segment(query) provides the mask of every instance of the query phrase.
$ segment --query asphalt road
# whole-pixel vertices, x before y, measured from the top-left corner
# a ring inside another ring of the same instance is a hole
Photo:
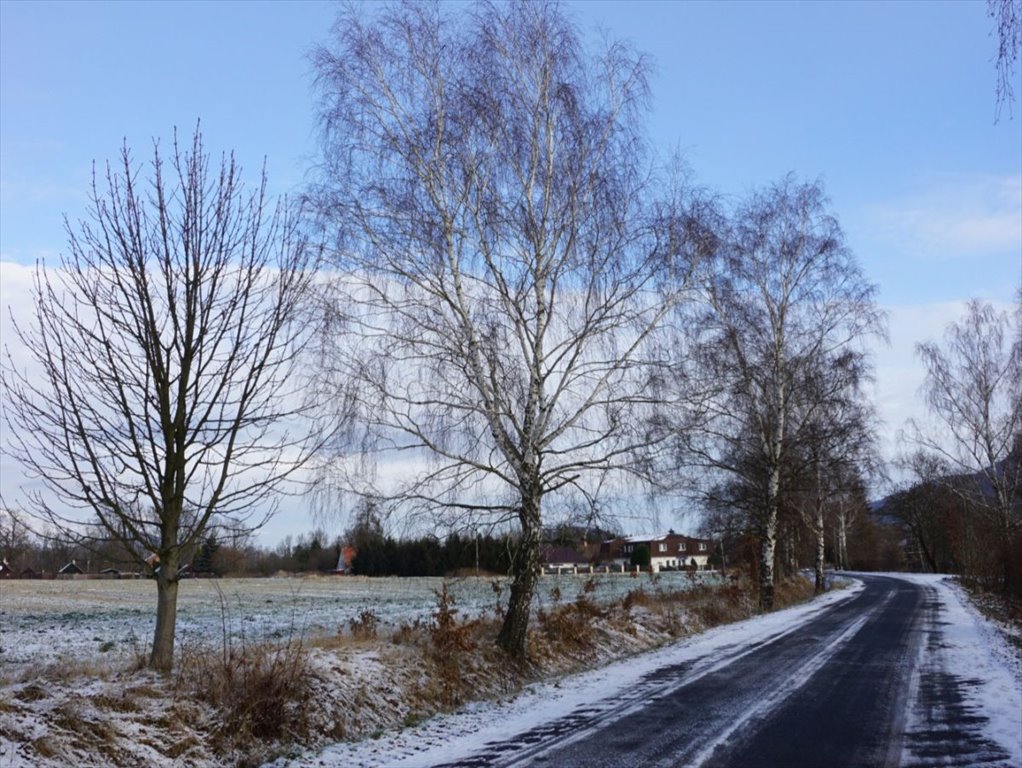
[[[612,702],[582,709],[533,730],[490,744],[473,756],[448,765],[465,767],[554,766],[558,768],[621,768],[625,766],[703,766],[715,768],[821,768],[909,766],[1008,766],[1004,752],[981,736],[982,715],[968,710],[962,694],[969,682],[922,661],[942,643],[938,601],[931,587],[887,577],[861,576],[866,587],[852,599],[841,602],[781,636],[759,644],[736,646],[685,664],[659,669],[637,682],[633,692]]]

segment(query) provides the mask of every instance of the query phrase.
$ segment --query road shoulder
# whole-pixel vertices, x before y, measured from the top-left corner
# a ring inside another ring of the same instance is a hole
[[[961,586],[948,576],[904,574],[900,576],[932,590],[933,599],[912,687],[905,745],[901,761],[904,766],[934,765],[937,757],[963,765],[1022,766],[1022,663],[997,627],[974,606]]]

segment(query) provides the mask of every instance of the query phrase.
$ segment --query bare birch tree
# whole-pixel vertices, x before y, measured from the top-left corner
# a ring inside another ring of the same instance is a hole
[[[836,537],[839,544],[838,562],[847,555],[845,536],[854,492],[862,486],[862,478],[877,467],[875,440],[871,426],[875,418],[863,395],[860,385],[862,372],[842,368],[845,362],[862,362],[854,359],[837,359],[837,366],[821,370],[819,377],[825,386],[808,390],[801,399],[810,417],[791,432],[799,438],[789,453],[793,466],[789,497],[813,539],[815,591],[818,595],[825,590],[826,525],[832,519],[840,528]]]
[[[926,472],[918,471],[921,481],[940,481],[994,521],[1004,548],[1022,527],[1022,326],[1007,312],[999,312],[989,303],[971,300],[962,319],[949,324],[942,343],[928,342],[917,344],[917,351],[927,370],[923,391],[933,422],[909,421],[904,437],[918,450],[913,464],[926,466]],[[1002,560],[1007,571],[1007,554]]]
[[[179,565],[210,527],[236,532],[258,528],[272,511],[275,495],[307,458],[309,444],[302,424],[297,355],[309,328],[298,317],[309,285],[313,254],[301,235],[293,211],[267,201],[265,174],[253,192],[245,191],[233,155],[212,163],[197,128],[190,148],[180,149],[176,140],[168,164],[156,145],[146,178],[124,146],[118,164],[107,165],[104,185],[94,174],[88,219],[67,226],[68,252],[56,267],[38,266],[34,280],[35,321],[15,331],[34,363],[32,370],[17,369],[8,353],[3,370],[10,452],[41,485],[26,498],[36,513],[79,542],[120,541],[139,559],[158,556],[156,623],[150,665],[165,672],[173,665]]]
[[[399,464],[404,480],[376,493],[406,510],[449,511],[491,523],[510,520],[520,532],[508,610],[497,642],[515,656],[524,656],[530,606],[539,562],[544,503],[553,498],[593,498],[605,473],[643,475],[651,464],[638,460],[665,440],[647,412],[657,405],[656,381],[668,363],[661,332],[685,298],[701,236],[696,208],[681,209],[676,197],[652,206],[653,182],[638,125],[647,90],[645,61],[617,43],[598,56],[588,56],[577,33],[554,3],[479,4],[455,19],[426,2],[389,6],[370,22],[349,11],[336,24],[334,41],[316,55],[325,131],[323,180],[313,194],[325,223],[337,236],[336,324],[328,338],[342,344],[328,359],[341,384],[336,400],[350,404],[363,431],[338,448],[338,459],[354,452]],[[341,484],[349,490],[365,478],[361,474]]]
[[[875,287],[866,281],[846,244],[837,219],[830,213],[820,183],[800,183],[791,176],[753,195],[734,212],[729,233],[704,284],[708,313],[699,325],[702,378],[713,391],[707,402],[707,427],[686,446],[686,452],[706,466],[728,474],[746,488],[742,495],[751,505],[760,543],[759,574],[760,605],[765,611],[773,607],[775,553],[782,499],[788,490],[782,486],[786,464],[794,459],[794,447],[804,445],[816,417],[834,399],[829,390],[839,391],[847,382],[826,378],[836,372],[861,370],[865,356],[863,342],[869,335],[883,332],[883,317],[874,303]]]
[[[841,570],[849,569],[848,535],[862,514],[868,509],[866,488],[861,477],[848,477],[842,482],[840,490],[833,499],[830,513],[833,520],[832,529],[834,540],[834,556],[835,566]]]

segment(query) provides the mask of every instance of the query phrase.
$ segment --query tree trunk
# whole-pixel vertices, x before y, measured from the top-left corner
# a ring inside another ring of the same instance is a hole
[[[541,553],[540,494],[528,493],[523,495],[523,504],[520,516],[522,536],[518,551],[512,562],[512,581],[507,612],[496,643],[517,661],[524,661],[527,656],[527,635],[531,608]]]
[[[816,506],[815,515],[814,529],[816,547],[815,566],[815,585],[814,594],[819,595],[826,591],[825,577],[824,574],[825,552],[824,507],[822,501],[818,501]]]
[[[157,613],[152,652],[150,658],[150,667],[163,674],[169,673],[173,666],[178,588],[178,553],[174,552],[161,558],[156,578],[158,594]]]
[[[761,611],[767,612],[773,610],[774,600],[774,564],[777,538],[776,525],[776,509],[772,517],[766,521],[761,541],[761,546],[759,576],[759,606]]]
[[[848,568],[847,555],[847,542],[846,519],[844,511],[842,509],[837,517],[836,544],[836,554],[838,569],[845,570]]]
[[[789,521],[781,530],[780,540],[783,569],[783,573],[786,577],[790,577],[796,574],[798,570],[798,548],[800,541],[798,534],[793,524]]]

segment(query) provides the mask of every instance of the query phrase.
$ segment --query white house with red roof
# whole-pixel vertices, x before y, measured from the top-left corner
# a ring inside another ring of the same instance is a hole
[[[602,562],[628,567],[637,548],[644,545],[650,554],[650,567],[652,571],[690,569],[706,570],[709,566],[709,559],[713,551],[713,544],[711,540],[692,537],[678,534],[672,530],[665,534],[632,536],[608,540],[601,543],[600,558]]]

